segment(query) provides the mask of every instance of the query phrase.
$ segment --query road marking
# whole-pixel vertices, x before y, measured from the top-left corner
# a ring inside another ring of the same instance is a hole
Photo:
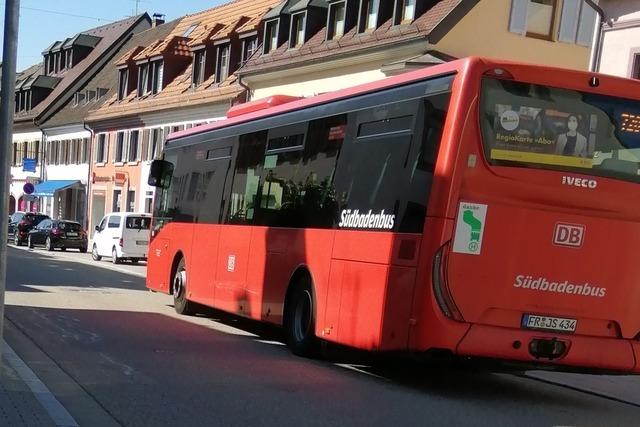
[[[57,426],[62,427],[78,427],[77,423],[69,413],[55,397],[46,386],[3,339],[2,348],[3,354],[7,361],[29,388]]]
[[[37,251],[37,253],[37,254],[57,260],[70,262],[79,263],[118,272],[132,275],[144,278],[146,278],[146,269],[142,272],[131,270],[124,268],[120,268],[111,263],[108,263],[104,261],[93,261],[91,258],[85,259],[86,254],[81,254],[77,256],[78,253],[60,252]],[[12,248],[28,252],[36,252],[34,250],[27,247],[19,247],[12,245]],[[58,266],[50,265],[52,267],[56,267]],[[144,266],[138,266],[141,268]]]

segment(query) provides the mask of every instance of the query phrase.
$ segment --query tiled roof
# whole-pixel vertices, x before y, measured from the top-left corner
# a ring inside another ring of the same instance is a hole
[[[140,53],[145,48],[142,46],[135,46],[128,51],[123,55],[116,61],[116,65],[124,65],[130,61],[132,61],[134,57]]]
[[[236,29],[242,25],[251,18],[244,16],[240,16],[235,20],[229,23],[220,31],[210,37],[211,40],[218,40],[228,38],[236,31]]]
[[[204,44],[208,40],[215,36],[218,32],[225,28],[225,26],[219,23],[215,23],[212,27],[209,27],[209,32],[204,31],[198,32],[198,37],[194,38],[192,37],[190,41],[188,45],[192,47],[197,46]]]
[[[69,70],[56,76],[61,77],[61,81],[49,95],[29,112],[15,115],[15,122],[30,121],[37,117],[55,102],[64,96],[72,97],[68,89],[84,76],[91,67],[102,58],[115,42],[119,40],[132,30],[138,23],[144,19],[149,19],[147,15],[143,14],[105,25],[83,32],[85,34],[96,36],[102,38],[89,55]]]
[[[91,110],[98,108],[113,97],[116,93],[118,82],[118,74],[116,65],[127,55],[133,56],[143,48],[140,46],[145,46],[150,44],[157,40],[164,39],[167,35],[171,33],[180,20],[178,19],[141,32],[136,34],[114,54],[115,60],[111,61],[89,81],[82,91],[91,90],[97,91],[98,88],[107,89],[107,93],[102,99],[81,105],[73,106],[73,101],[72,99],[58,112],[53,117],[43,124],[44,127],[49,128],[72,124],[81,123],[83,122]]]
[[[91,113],[88,120],[93,122],[154,111],[158,111],[192,105],[199,105],[232,100],[245,90],[237,84],[237,78],[232,75],[220,84],[213,84],[213,76],[196,88],[191,88],[192,68],[191,62],[184,70],[158,93],[139,99],[136,93],[132,93],[126,98],[120,101],[114,96],[98,109]],[[169,46],[171,40],[177,39],[181,41],[179,45],[180,49],[196,46],[212,38],[217,39],[221,33],[228,37],[238,30],[240,26],[245,26],[254,20],[259,23],[259,19],[272,7],[282,0],[236,0],[183,18],[163,42],[148,47],[137,55],[136,59],[151,53],[156,54]],[[188,33],[188,41],[182,36]]]
[[[251,31],[256,30],[259,26],[261,22],[261,18],[260,16],[256,16],[245,23],[239,27],[236,31],[239,34],[245,33]]]
[[[326,41],[326,28],[323,28],[315,34],[305,43],[296,49],[288,49],[288,43],[284,43],[276,50],[267,55],[254,55],[237,74],[244,74],[255,73],[272,69],[291,66],[317,60],[325,60],[331,57],[359,52],[365,49],[378,47],[421,38],[425,39],[438,24],[463,2],[463,0],[441,0],[409,24],[394,26],[391,18],[382,24],[374,31],[357,35],[355,26],[337,40],[331,41]]]
[[[133,60],[137,61],[150,58],[161,55],[178,56],[191,56],[188,43],[189,39],[185,37],[177,36],[173,36],[163,40],[159,40],[142,50],[137,55],[133,57]]]

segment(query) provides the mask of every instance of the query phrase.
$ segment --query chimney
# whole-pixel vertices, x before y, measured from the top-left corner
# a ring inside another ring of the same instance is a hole
[[[154,13],[152,17],[152,27],[154,28],[165,23],[165,15],[160,13]]]

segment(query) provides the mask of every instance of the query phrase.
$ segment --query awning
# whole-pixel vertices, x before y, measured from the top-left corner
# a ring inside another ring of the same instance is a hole
[[[55,192],[68,188],[80,182],[81,181],[75,180],[49,180],[35,185],[35,190],[32,195],[40,197],[53,197]]]

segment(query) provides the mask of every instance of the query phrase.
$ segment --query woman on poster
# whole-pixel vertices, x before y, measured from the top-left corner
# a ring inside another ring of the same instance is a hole
[[[568,156],[588,157],[588,149],[587,138],[576,130],[579,128],[579,121],[577,115],[570,115],[567,120],[567,132],[563,134],[558,135],[555,148],[557,154]]]

